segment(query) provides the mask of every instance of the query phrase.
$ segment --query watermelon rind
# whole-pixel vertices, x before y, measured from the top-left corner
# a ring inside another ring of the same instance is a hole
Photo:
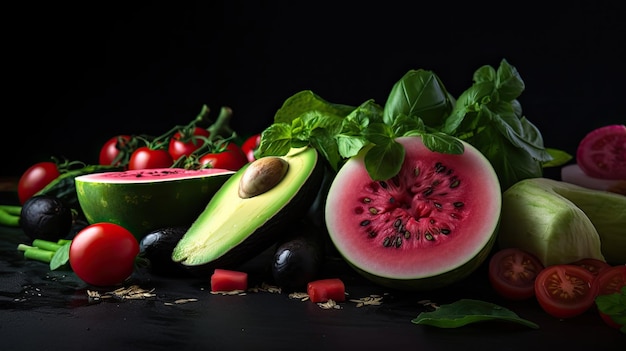
[[[212,168],[196,170],[177,168],[151,169],[108,172],[79,176],[75,178],[78,201],[88,223],[108,222],[118,224],[126,228],[139,240],[151,231],[165,227],[180,226],[189,226],[203,210],[215,193],[235,171]]]

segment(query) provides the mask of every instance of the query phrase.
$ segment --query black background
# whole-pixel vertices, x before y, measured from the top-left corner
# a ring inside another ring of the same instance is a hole
[[[578,142],[590,129],[610,123],[624,123],[625,71],[624,3],[617,1],[582,2],[561,7],[481,2],[355,2],[326,1],[302,2],[249,1],[117,2],[86,3],[82,5],[55,4],[25,4],[6,9],[12,24],[5,30],[4,55],[4,99],[2,175],[19,176],[30,164],[55,156],[96,164],[100,146],[110,137],[121,133],[161,134],[176,125],[189,123],[206,103],[215,117],[221,106],[230,106],[234,111],[233,127],[242,135],[259,132],[271,123],[275,112],[288,97],[308,88],[330,102],[357,105],[371,98],[383,105],[393,84],[409,70],[422,68],[434,71],[455,97],[472,84],[472,73],[483,64],[497,67],[503,58],[517,68],[527,87],[520,99],[525,116],[540,128],[546,145],[573,153]]]

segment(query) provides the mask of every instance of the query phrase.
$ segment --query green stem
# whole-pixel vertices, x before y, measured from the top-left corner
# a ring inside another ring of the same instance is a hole
[[[21,206],[15,205],[0,205],[0,225],[15,227],[19,226],[20,215],[21,211]]]
[[[35,260],[47,263],[49,263],[54,255],[54,251],[45,250],[40,248],[27,245],[23,244],[18,244],[18,250],[24,252],[24,257],[26,258]]]
[[[35,239],[32,243],[34,247],[44,250],[50,251],[52,252],[56,252],[62,245],[58,244],[57,242],[53,242],[41,239]]]

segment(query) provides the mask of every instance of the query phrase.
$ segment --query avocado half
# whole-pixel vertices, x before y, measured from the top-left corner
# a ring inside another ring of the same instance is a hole
[[[289,153],[280,157],[288,163],[287,171],[278,184],[261,194],[243,199],[239,194],[240,181],[250,164],[246,165],[230,177],[214,195],[204,210],[192,224],[172,251],[172,260],[182,265],[198,276],[209,277],[215,268],[235,268],[258,255],[275,243],[290,230],[297,231],[296,225],[307,213],[320,189],[324,172],[324,165],[314,147],[292,148]]]

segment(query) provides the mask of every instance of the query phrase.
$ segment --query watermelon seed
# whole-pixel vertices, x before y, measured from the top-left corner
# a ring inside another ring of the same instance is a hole
[[[451,178],[451,182],[449,186],[451,188],[455,188],[459,186],[460,184],[460,180],[455,176]]]
[[[376,215],[374,214],[378,214],[378,210],[376,208],[372,207],[370,207],[369,210],[370,213]]]
[[[380,184],[382,188],[386,189],[388,188],[388,184],[384,181],[380,181],[379,184]]]
[[[389,247],[391,244],[391,239],[389,237],[385,237],[385,238],[382,243],[384,247]]]
[[[428,196],[432,194],[434,190],[433,189],[432,187],[428,187],[427,189],[422,192],[422,193],[424,196]]]
[[[463,204],[465,203],[458,201],[453,203],[454,207],[459,208],[465,205]]]
[[[370,220],[364,220],[360,222],[361,227],[362,226],[366,226],[370,224]]]
[[[403,237],[399,236],[397,237],[396,238],[395,243],[395,247],[397,248],[401,247],[402,243],[402,238]]]
[[[429,232],[427,231],[424,236],[426,240],[431,241],[435,240],[434,239],[433,235]]]
[[[401,226],[402,222],[400,218],[398,218],[394,221],[393,225],[395,228],[399,228]]]
[[[446,228],[442,228],[441,230],[440,228],[440,233],[446,235],[448,235],[450,233],[450,229]]]

